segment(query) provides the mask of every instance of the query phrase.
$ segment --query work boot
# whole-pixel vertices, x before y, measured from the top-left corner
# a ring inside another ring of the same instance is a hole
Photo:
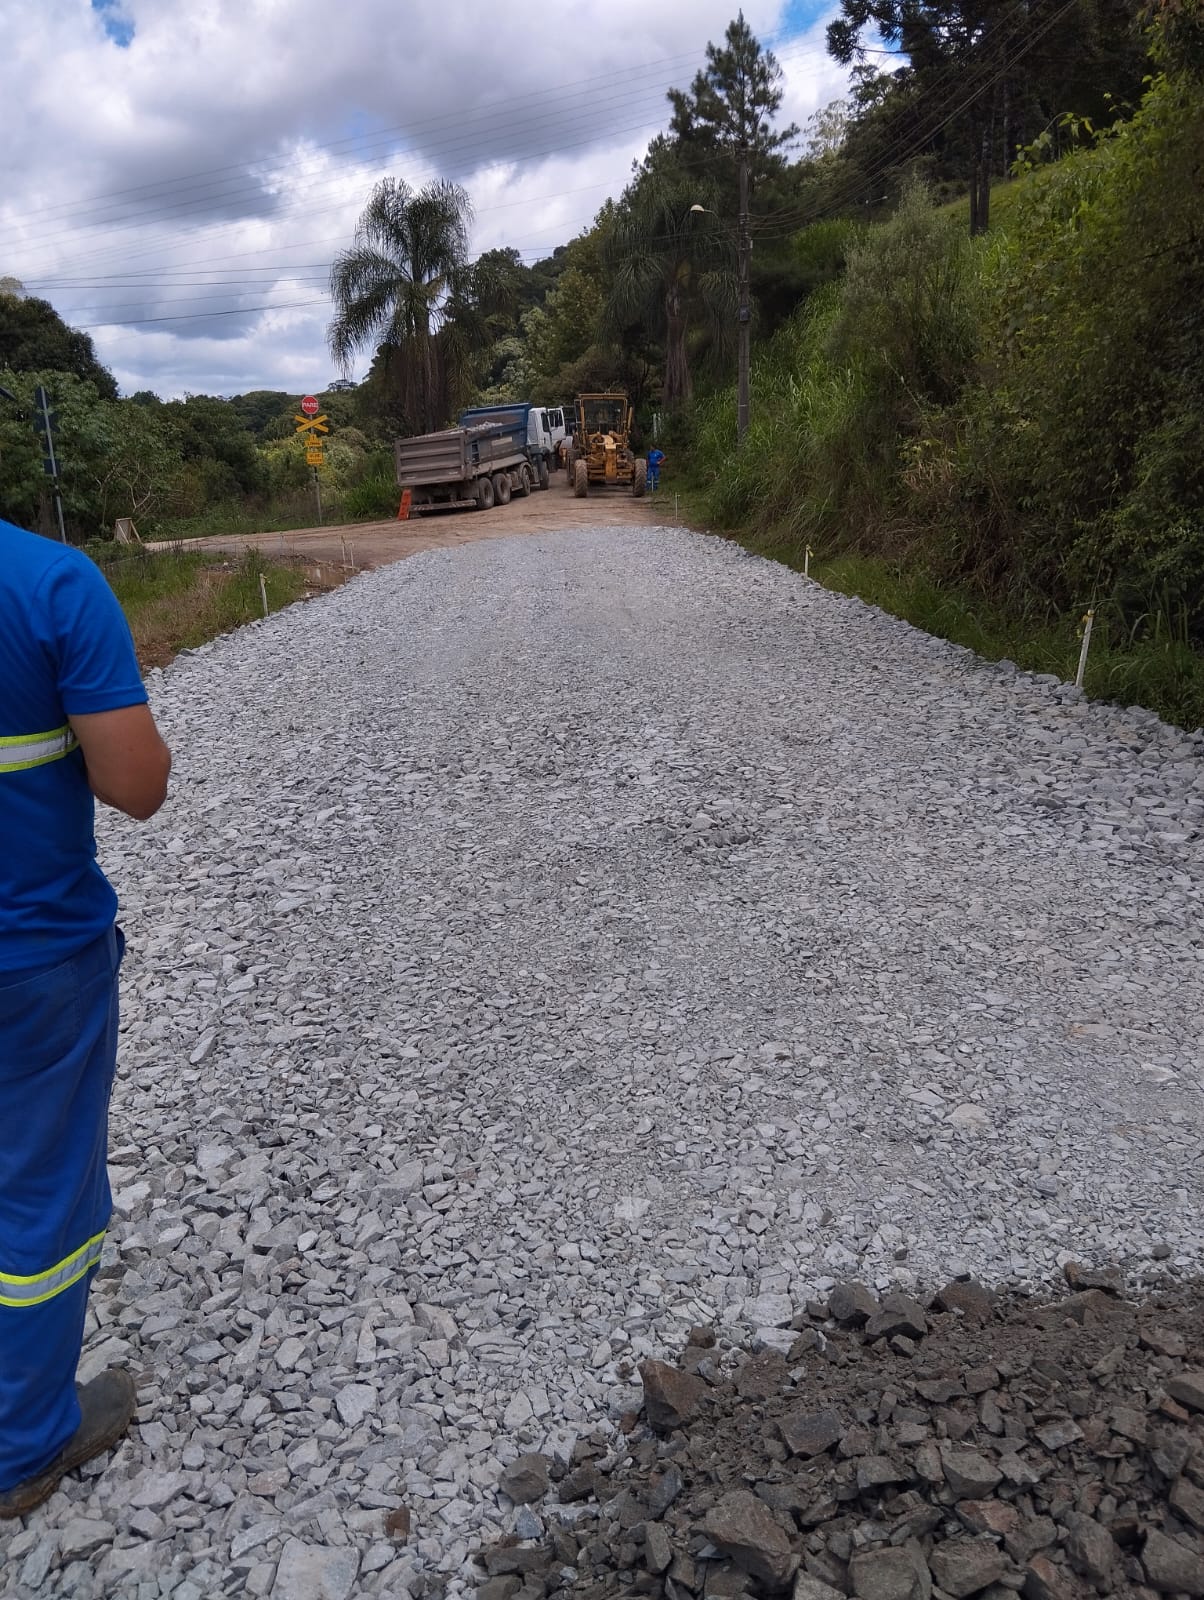
[[[136,1388],[130,1375],[125,1369],[109,1368],[76,1390],[82,1414],[80,1426],[50,1465],[41,1472],[0,1493],[0,1520],[23,1516],[49,1498],[65,1474],[110,1448],[127,1430],[137,1407]]]

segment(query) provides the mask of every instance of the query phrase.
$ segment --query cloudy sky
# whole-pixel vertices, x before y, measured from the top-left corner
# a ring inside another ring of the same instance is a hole
[[[441,174],[464,183],[476,207],[473,252],[509,245],[533,262],[586,227],[605,199],[621,190],[650,137],[667,123],[666,88],[688,86],[711,39],[720,40],[739,0],[608,0],[587,52],[577,42],[588,6],[505,6],[488,0],[19,0],[0,0],[0,103],[6,107],[6,178],[0,190],[0,276],[15,276],[76,326],[87,329],[126,393],[149,387],[165,398],[190,392],[230,394],[258,388],[319,389],[337,374],[326,351],[327,277],[332,255],[347,245],[374,180],[391,173],[417,186]],[[846,75],[824,53],[823,28],[836,0],[744,0],[745,17],[778,56],[787,82],[782,118],[799,122],[844,92]]]

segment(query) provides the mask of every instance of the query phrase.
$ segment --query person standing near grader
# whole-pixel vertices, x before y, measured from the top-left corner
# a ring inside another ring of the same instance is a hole
[[[153,721],[125,618],[103,575],[83,553],[0,521],[0,1519],[21,1516],[49,1497],[64,1474],[110,1447],[127,1430],[137,1405],[134,1384],[126,1371],[112,1368],[76,1389],[87,1299],[112,1207],[107,1174],[107,1120],[117,1047],[117,982],[124,941],[116,923],[117,898],[95,860],[94,798],[142,821],[155,814],[165,799],[172,758]]]

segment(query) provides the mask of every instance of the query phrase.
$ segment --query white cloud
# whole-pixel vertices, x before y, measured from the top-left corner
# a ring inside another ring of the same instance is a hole
[[[477,209],[474,250],[511,244],[532,261],[586,226],[608,195],[618,194],[652,133],[667,123],[666,85],[686,86],[736,9],[733,0],[609,0],[605,26],[591,30],[588,52],[571,8],[538,27],[521,17],[512,41],[499,38],[499,12],[485,1],[348,0],[319,9],[276,0],[122,0],[101,13],[85,0],[1,0],[0,102],[18,111],[6,120],[7,172],[0,208],[0,267],[52,301],[69,322],[88,327],[126,392],[149,386],[164,394],[320,386],[334,374],[326,348],[328,264],[347,241],[374,181],[389,172],[419,184],[439,173],[465,182]],[[784,0],[745,0],[744,13],[760,37],[773,43],[787,77],[785,116],[798,122],[842,91],[845,75],[824,55],[822,26],[783,28]],[[110,37],[105,22],[134,29],[125,49]]]

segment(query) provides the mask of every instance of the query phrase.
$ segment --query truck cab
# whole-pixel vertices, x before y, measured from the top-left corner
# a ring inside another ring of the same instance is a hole
[[[564,407],[549,407],[540,415],[547,420],[544,424],[550,437],[553,455],[558,457],[561,444],[569,430],[570,419]]]

